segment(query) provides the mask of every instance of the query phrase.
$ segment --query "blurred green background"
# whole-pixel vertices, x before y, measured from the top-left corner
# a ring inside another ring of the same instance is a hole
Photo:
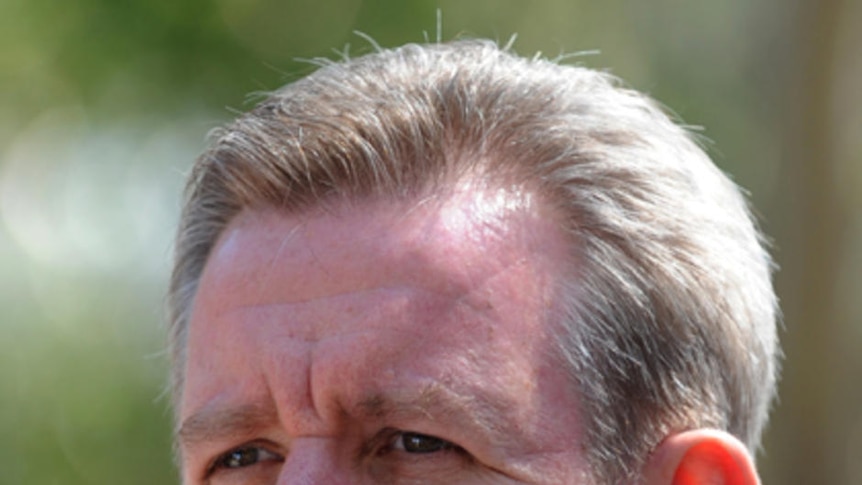
[[[183,176],[204,144],[207,132],[252,105],[257,93],[273,89],[312,70],[301,58],[370,52],[372,46],[353,31],[364,31],[385,47],[437,37],[437,8],[442,9],[442,38],[482,36],[505,42],[516,32],[515,50],[524,55],[600,51],[571,61],[608,70],[672,108],[687,124],[702,125],[715,161],[751,192],[782,269],[775,280],[785,313],[784,347],[787,355],[781,394],[759,463],[766,484],[862,484],[862,210],[862,2],[855,0],[757,0],[691,1],[649,0],[475,0],[136,0],[0,0],[0,484],[176,484],[171,458],[162,305]]]

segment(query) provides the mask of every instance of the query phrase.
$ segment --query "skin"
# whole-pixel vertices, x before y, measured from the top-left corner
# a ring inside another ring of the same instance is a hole
[[[301,215],[259,210],[241,213],[223,233],[203,272],[190,321],[185,384],[180,402],[178,439],[184,484],[392,484],[587,483],[577,395],[552,347],[557,283],[570,268],[567,245],[548,211],[523,194],[462,187],[412,205],[383,201],[339,203]]]

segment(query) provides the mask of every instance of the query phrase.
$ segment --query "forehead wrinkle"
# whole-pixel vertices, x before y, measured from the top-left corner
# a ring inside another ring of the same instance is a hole
[[[250,318],[257,318],[261,321],[278,320],[277,316],[267,317],[265,315],[276,315],[282,311],[301,311],[308,305],[327,305],[331,307],[340,304],[339,300],[360,297],[368,293],[380,293],[387,296],[387,304],[397,305],[400,301],[408,303],[417,299],[415,295],[424,295],[423,298],[433,298],[448,301],[444,307],[449,309],[465,303],[473,309],[486,310],[488,305],[474,303],[470,299],[471,295],[479,291],[487,283],[503,275],[506,271],[514,269],[530,262],[528,258],[521,258],[509,264],[503,265],[476,279],[462,282],[445,279],[447,287],[426,287],[409,282],[387,285],[371,284],[358,288],[321,293],[299,298],[293,297],[282,297],[268,301],[235,305],[230,310],[219,313],[216,317],[220,319],[240,318],[244,321]]]
[[[385,211],[389,213],[390,222],[361,238],[366,239],[377,237],[393,224],[397,226],[411,219],[423,207],[431,213],[420,216],[419,233],[438,233],[460,234],[456,239],[465,244],[464,237],[473,245],[496,245],[504,241],[512,242],[512,236],[518,233],[515,239],[521,244],[533,245],[523,239],[530,236],[518,230],[526,222],[522,216],[530,214],[537,218],[535,203],[529,193],[516,190],[479,188],[469,184],[460,187],[454,194],[430,196],[421,199],[414,204],[398,204],[408,210],[393,210],[392,205],[379,206],[380,201],[365,201],[373,212]],[[302,244],[312,223],[322,217],[340,219],[358,208],[351,205],[339,204],[326,210],[312,210],[295,213],[284,213],[274,209],[243,212],[233,224],[235,230],[273,218],[295,218],[295,222],[282,235],[278,235],[277,247],[267,258],[267,271],[254,282],[259,294],[266,294],[280,268],[280,263],[291,245],[299,242],[307,260],[304,264],[326,278],[331,280],[330,267],[318,255],[319,248],[312,244]],[[425,254],[419,251],[398,256],[417,258],[433,269],[438,263],[439,254]],[[291,299],[290,302],[303,302],[320,298],[374,289],[373,285],[364,288],[357,288],[346,291]],[[404,240],[377,241],[378,248],[405,247]],[[434,200],[440,205],[430,208],[426,207]],[[466,288],[449,288],[461,294]],[[417,239],[427,241],[428,234],[424,234]],[[505,268],[487,268],[493,271],[501,271]]]
[[[401,283],[388,285],[380,284],[370,284],[343,290],[339,290],[328,292],[323,292],[306,297],[299,298],[293,297],[289,298],[281,298],[277,301],[246,304],[234,306],[234,311],[253,309],[260,309],[273,308],[281,306],[289,307],[293,305],[301,305],[309,303],[324,302],[341,298],[361,295],[365,293],[382,292],[391,295],[402,296],[408,293],[424,293],[439,296],[449,296],[449,293],[433,288],[426,288],[410,282],[399,282]],[[456,293],[460,294],[461,290]]]

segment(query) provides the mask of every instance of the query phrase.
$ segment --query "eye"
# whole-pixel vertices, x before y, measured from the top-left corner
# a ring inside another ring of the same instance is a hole
[[[400,432],[395,435],[391,445],[392,450],[403,451],[409,453],[421,454],[455,450],[460,452],[461,448],[448,441],[433,436],[412,432]]]
[[[410,431],[387,428],[380,432],[373,446],[374,454],[369,456],[369,472],[374,479],[373,483],[461,483],[463,479],[455,479],[477,464],[472,454],[462,447],[450,441],[436,436]]]
[[[229,451],[218,457],[211,466],[208,475],[221,470],[226,470],[237,469],[251,466],[266,462],[280,462],[284,460],[282,456],[263,447],[254,445],[247,445]]]

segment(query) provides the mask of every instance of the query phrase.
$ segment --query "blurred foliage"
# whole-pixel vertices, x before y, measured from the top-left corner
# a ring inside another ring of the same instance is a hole
[[[856,210],[862,203],[860,82],[861,2],[800,0],[654,1],[521,0],[149,0],[0,0],[0,429],[0,484],[175,483],[171,459],[169,399],[162,394],[166,379],[161,308],[183,175],[204,144],[207,131],[251,106],[254,93],[273,89],[312,70],[306,59],[368,52],[374,48],[357,30],[384,46],[438,39],[481,36],[505,43],[517,32],[516,51],[529,56],[538,51],[549,57],[583,51],[567,61],[610,70],[669,106],[686,123],[705,126],[705,142],[717,163],[751,191],[769,232],[777,237],[778,287],[785,302],[787,366],[783,387],[784,402],[777,410],[761,462],[765,483],[861,483],[862,472],[856,452],[862,445],[862,397],[853,376],[862,376],[859,283],[862,272],[862,222]]]

